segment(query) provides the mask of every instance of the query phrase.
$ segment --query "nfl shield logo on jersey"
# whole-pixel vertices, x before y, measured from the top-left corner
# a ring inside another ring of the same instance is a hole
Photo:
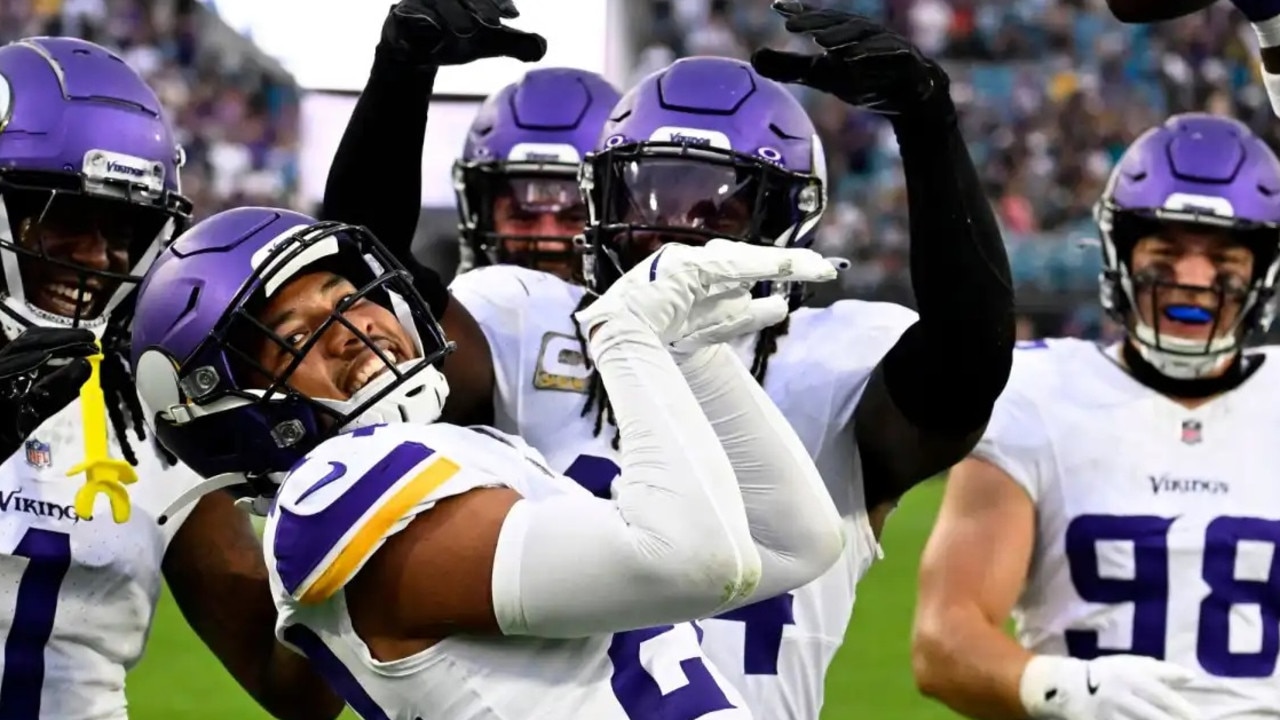
[[[50,467],[52,461],[51,454],[51,449],[49,445],[36,439],[30,439],[25,442],[26,462],[30,465],[38,469]]]
[[[1202,438],[1202,427],[1200,421],[1192,419],[1182,421],[1181,432],[1181,441],[1186,444],[1196,444],[1200,442]]]

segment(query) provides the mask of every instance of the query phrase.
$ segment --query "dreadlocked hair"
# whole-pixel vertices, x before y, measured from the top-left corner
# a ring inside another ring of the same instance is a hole
[[[603,430],[606,418],[615,431],[610,445],[616,450],[620,449],[620,433],[617,428],[616,418],[604,384],[599,374],[594,371],[594,365],[587,347],[587,339],[576,319],[571,315],[586,367],[590,373],[587,390],[587,399],[579,416],[585,417],[595,411],[595,421],[593,435],[599,437]],[[778,339],[789,332],[790,318],[790,314],[779,323],[761,330],[758,334],[750,371],[753,378],[762,385],[767,372],[770,358],[778,350]],[[594,292],[586,291],[574,311],[575,314],[591,305],[598,296]]]
[[[589,376],[586,401],[580,415],[584,417],[594,411],[596,416],[593,435],[598,437],[602,433],[606,417],[614,429],[614,435],[610,445],[616,450],[620,448],[620,437],[612,407],[602,380],[594,368],[594,364],[587,347],[587,339],[575,317],[571,314],[576,334]],[[574,311],[574,314],[590,306],[598,296],[590,291],[586,291]]]
[[[108,416],[126,461],[136,467],[138,463],[137,456],[128,439],[128,430],[131,425],[139,441],[145,442],[149,439],[146,430],[145,416],[128,363],[129,334],[124,326],[110,321],[102,339],[103,358],[100,367],[100,380],[104,395]],[[177,459],[158,443],[152,440],[152,444],[166,467],[176,464]]]

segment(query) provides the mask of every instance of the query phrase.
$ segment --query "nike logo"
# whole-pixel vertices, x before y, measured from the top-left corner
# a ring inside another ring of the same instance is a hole
[[[330,461],[330,472],[306,490],[298,497],[297,502],[301,503],[309,496],[324,487],[336,480],[341,478],[346,474],[347,470],[346,466],[338,462]]]
[[[1086,687],[1089,694],[1092,695],[1096,694],[1100,686],[1100,684],[1093,683],[1091,676],[1091,668],[1086,664]]]

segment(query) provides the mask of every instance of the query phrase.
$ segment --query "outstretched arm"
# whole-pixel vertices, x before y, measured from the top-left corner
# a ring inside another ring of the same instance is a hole
[[[909,488],[958,461],[973,447],[1010,372],[1015,333],[1010,270],[998,226],[961,135],[945,72],[903,37],[862,16],[809,6],[798,0],[776,0],[771,7],[785,18],[788,31],[806,36],[824,51],[818,56],[764,48],[753,55],[752,64],[760,74],[779,81],[801,83],[836,96],[848,104],[888,115],[897,135],[906,178],[910,216],[910,269],[919,315],[876,368],[854,413],[853,430],[861,457],[866,503],[874,523]]]
[[[959,130],[951,99],[942,94],[919,112],[893,118],[904,166],[910,215],[910,271],[919,314],[917,322],[909,327],[876,369],[855,412],[854,431],[862,459],[867,505],[872,510],[894,501],[914,485],[950,467],[966,455],[980,437],[992,407],[1009,377],[1014,343],[1014,297],[1008,260],[994,214]]]

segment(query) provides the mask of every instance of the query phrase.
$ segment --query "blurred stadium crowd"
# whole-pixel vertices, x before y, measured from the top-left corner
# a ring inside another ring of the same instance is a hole
[[[201,25],[210,18],[194,0],[0,0],[0,38],[5,42],[32,35],[72,35],[110,47],[145,78],[172,113],[188,158],[182,177],[184,193],[193,200],[199,217],[244,204],[289,205],[297,187],[297,90],[289,82],[274,78],[240,57],[225,53],[208,41]]]
[[[1124,26],[1107,15],[1103,0],[824,0],[887,22],[947,66],[967,136],[1005,230],[1025,318],[1020,332],[1028,336],[1060,333],[1093,337],[1113,333],[1096,304],[1097,251],[1080,245],[1096,236],[1090,212],[1113,163],[1128,142],[1168,113],[1196,110],[1232,115],[1246,122],[1275,145],[1280,136],[1255,75],[1254,34],[1225,2],[1188,19],[1149,26]],[[189,160],[182,180],[201,217],[237,204],[297,204],[297,90],[290,83],[219,51],[200,30],[208,15],[196,0],[0,0],[0,31],[5,41],[32,34],[73,34],[114,48],[152,84],[175,115]],[[838,100],[799,89],[824,139],[830,173],[830,206],[818,240],[824,250],[855,259],[854,267],[831,292],[909,303],[905,195],[892,131],[879,116],[850,111]],[[767,3],[718,0],[636,0],[650,6],[649,24],[634,26],[640,50],[632,80],[684,55],[711,54],[745,58],[753,47],[791,42]]]

